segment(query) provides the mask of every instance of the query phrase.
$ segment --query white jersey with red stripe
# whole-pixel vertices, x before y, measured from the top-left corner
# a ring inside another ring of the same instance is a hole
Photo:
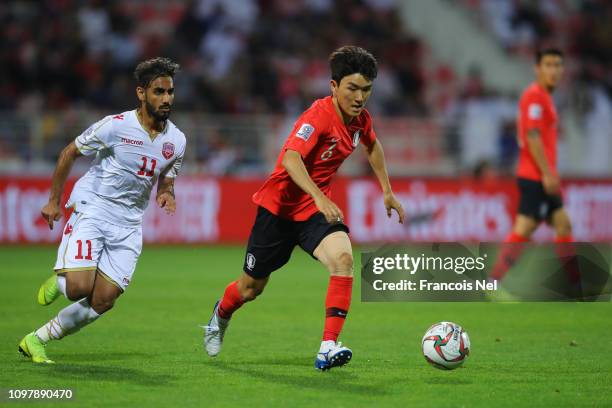
[[[92,125],[75,139],[75,144],[83,155],[95,155],[91,168],[76,182],[67,206],[74,206],[75,211],[84,213],[93,218],[98,218],[121,226],[137,226],[141,224],[144,211],[148,204],[152,189],[160,175],[173,178],[177,176],[182,164],[186,146],[186,136],[168,119],[164,130],[152,139],[140,122],[134,109],[121,114],[108,116]]]

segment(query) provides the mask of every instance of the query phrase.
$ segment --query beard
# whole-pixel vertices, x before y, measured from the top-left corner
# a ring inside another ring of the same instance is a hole
[[[171,106],[170,108],[167,112],[163,111],[157,110],[147,101],[145,103],[145,107],[149,116],[153,117],[156,121],[160,121],[161,122],[165,121],[169,118],[171,111]]]

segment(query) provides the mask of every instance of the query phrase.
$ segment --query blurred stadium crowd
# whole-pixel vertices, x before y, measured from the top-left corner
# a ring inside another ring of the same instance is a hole
[[[212,115],[223,123],[234,122],[225,115],[241,114],[244,118],[277,115],[293,118],[316,98],[329,93],[329,76],[326,58],[330,51],[342,44],[353,43],[371,50],[380,61],[380,70],[369,108],[377,117],[407,117],[440,122],[444,138],[443,153],[460,165],[482,165],[480,156],[460,158],[460,150],[467,150],[461,139],[471,131],[469,117],[495,116],[496,152],[490,159],[504,171],[510,168],[515,157],[514,116],[517,94],[504,95],[484,85],[477,65],[467,76],[460,79],[448,62],[433,60],[426,43],[407,28],[398,13],[398,0],[163,0],[149,1],[59,0],[25,1],[8,0],[0,3],[0,89],[4,97],[0,99],[0,158],[24,164],[35,158],[52,163],[61,147],[86,125],[84,121],[98,118],[91,111],[103,115],[131,108],[134,87],[131,75],[137,61],[159,55],[171,57],[183,66],[177,85],[176,111],[194,113],[176,121],[197,139],[190,160],[198,170],[225,175],[245,165],[249,171],[264,171],[268,144],[250,140],[248,123],[228,136],[221,124],[203,129],[201,114]],[[463,0],[461,4],[493,35],[507,52],[530,62],[536,46],[556,44],[568,52],[568,79],[563,100],[576,106],[589,127],[601,127],[612,115],[612,24],[612,5],[604,0]],[[252,126],[254,133],[265,133],[270,126]],[[31,129],[31,117],[37,117],[35,133]],[[61,119],[47,114],[52,112],[61,112]],[[42,142],[30,134],[43,133]]]
[[[98,109],[120,109],[125,107],[126,96],[134,92],[130,76],[135,64],[142,59],[164,54],[178,61],[183,68],[178,90],[177,107],[216,113],[298,113],[315,97],[328,93],[329,72],[325,58],[340,43],[357,43],[372,51],[382,62],[381,82],[376,103],[385,114],[423,113],[422,92],[424,86],[420,64],[420,42],[404,34],[391,0],[369,0],[353,5],[354,1],[258,1],[254,0],[144,1],[91,1],[50,0],[39,2],[7,2],[0,8],[3,40],[0,61],[4,71],[2,89],[11,98],[3,98],[0,108],[25,110],[34,109],[60,110],[76,105]]]

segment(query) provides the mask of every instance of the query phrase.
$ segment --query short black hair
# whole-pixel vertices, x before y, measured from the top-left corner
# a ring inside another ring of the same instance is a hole
[[[332,79],[339,84],[343,77],[357,73],[362,75],[371,82],[377,77],[377,62],[374,56],[363,48],[355,46],[343,46],[332,52],[329,58]]]
[[[175,74],[180,69],[180,65],[168,58],[160,57],[150,59],[140,62],[137,66],[134,72],[134,77],[136,80],[137,86],[145,88],[154,80],[159,77],[168,76],[173,78]]]
[[[540,49],[536,51],[535,60],[536,58],[536,64],[539,64],[544,56],[552,55],[553,56],[557,56],[563,59],[563,53],[560,49],[556,48],[543,48],[545,49]]]

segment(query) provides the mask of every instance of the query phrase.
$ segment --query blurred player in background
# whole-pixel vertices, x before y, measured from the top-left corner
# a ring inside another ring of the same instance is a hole
[[[399,222],[403,222],[404,211],[392,191],[388,176],[382,147],[376,136],[370,115],[364,107],[372,91],[372,83],[377,74],[377,62],[370,53],[359,47],[345,46],[332,53],[329,60],[331,69],[331,96],[317,100],[300,116],[282,149],[273,172],[252,198],[259,209],[248,241],[242,276],[228,285],[221,300],[215,305],[209,324],[205,326],[204,343],[207,353],[215,357],[220,351],[224,335],[232,314],[246,302],[253,300],[262,293],[271,273],[287,263],[295,246],[299,246],[324,265],[331,275],[325,305],[326,314],[322,340],[315,362],[315,368],[322,370],[346,364],[352,358],[352,352],[337,341],[350,307],[353,279],[353,260],[351,244],[342,211],[331,199],[330,182],[342,163],[361,143],[365,146],[370,164],[380,183],[384,194],[384,204],[390,218],[392,209],[399,214]]]
[[[527,242],[543,220],[555,229],[557,243],[573,242],[570,219],[563,206],[560,187],[560,181],[557,169],[557,137],[558,119],[552,95],[561,80],[563,72],[563,55],[560,50],[551,48],[537,51],[535,64],[536,81],[526,88],[520,99],[517,129],[518,133],[517,138],[520,151],[517,172],[517,181],[520,195],[517,215],[511,232],[505,241],[508,245],[503,245],[491,275],[491,279],[501,280],[516,261],[522,252],[523,243]],[[560,250],[567,246],[560,245]]]
[[[92,165],[87,173],[76,182],[66,207],[72,207],[73,212],[65,227],[54,268],[55,273],[38,290],[38,304],[45,305],[52,303],[61,293],[74,302],[37,330],[25,336],[19,345],[19,351],[36,363],[54,363],[46,356],[45,345],[51,340],[58,340],[93,322],[110,309],[129,284],[142,248],[142,219],[153,187],[157,181],[156,203],[169,214],[175,213],[174,180],[180,170],[186,146],[185,135],[169,120],[174,98],[174,76],[180,66],[167,58],[155,58],[141,63],[135,68],[136,92],[140,104],[137,109],[106,117],[88,128],[61,152],[53,176],[49,201],[41,211],[51,230],[62,215],[60,201],[66,179],[77,157],[95,155]]]

